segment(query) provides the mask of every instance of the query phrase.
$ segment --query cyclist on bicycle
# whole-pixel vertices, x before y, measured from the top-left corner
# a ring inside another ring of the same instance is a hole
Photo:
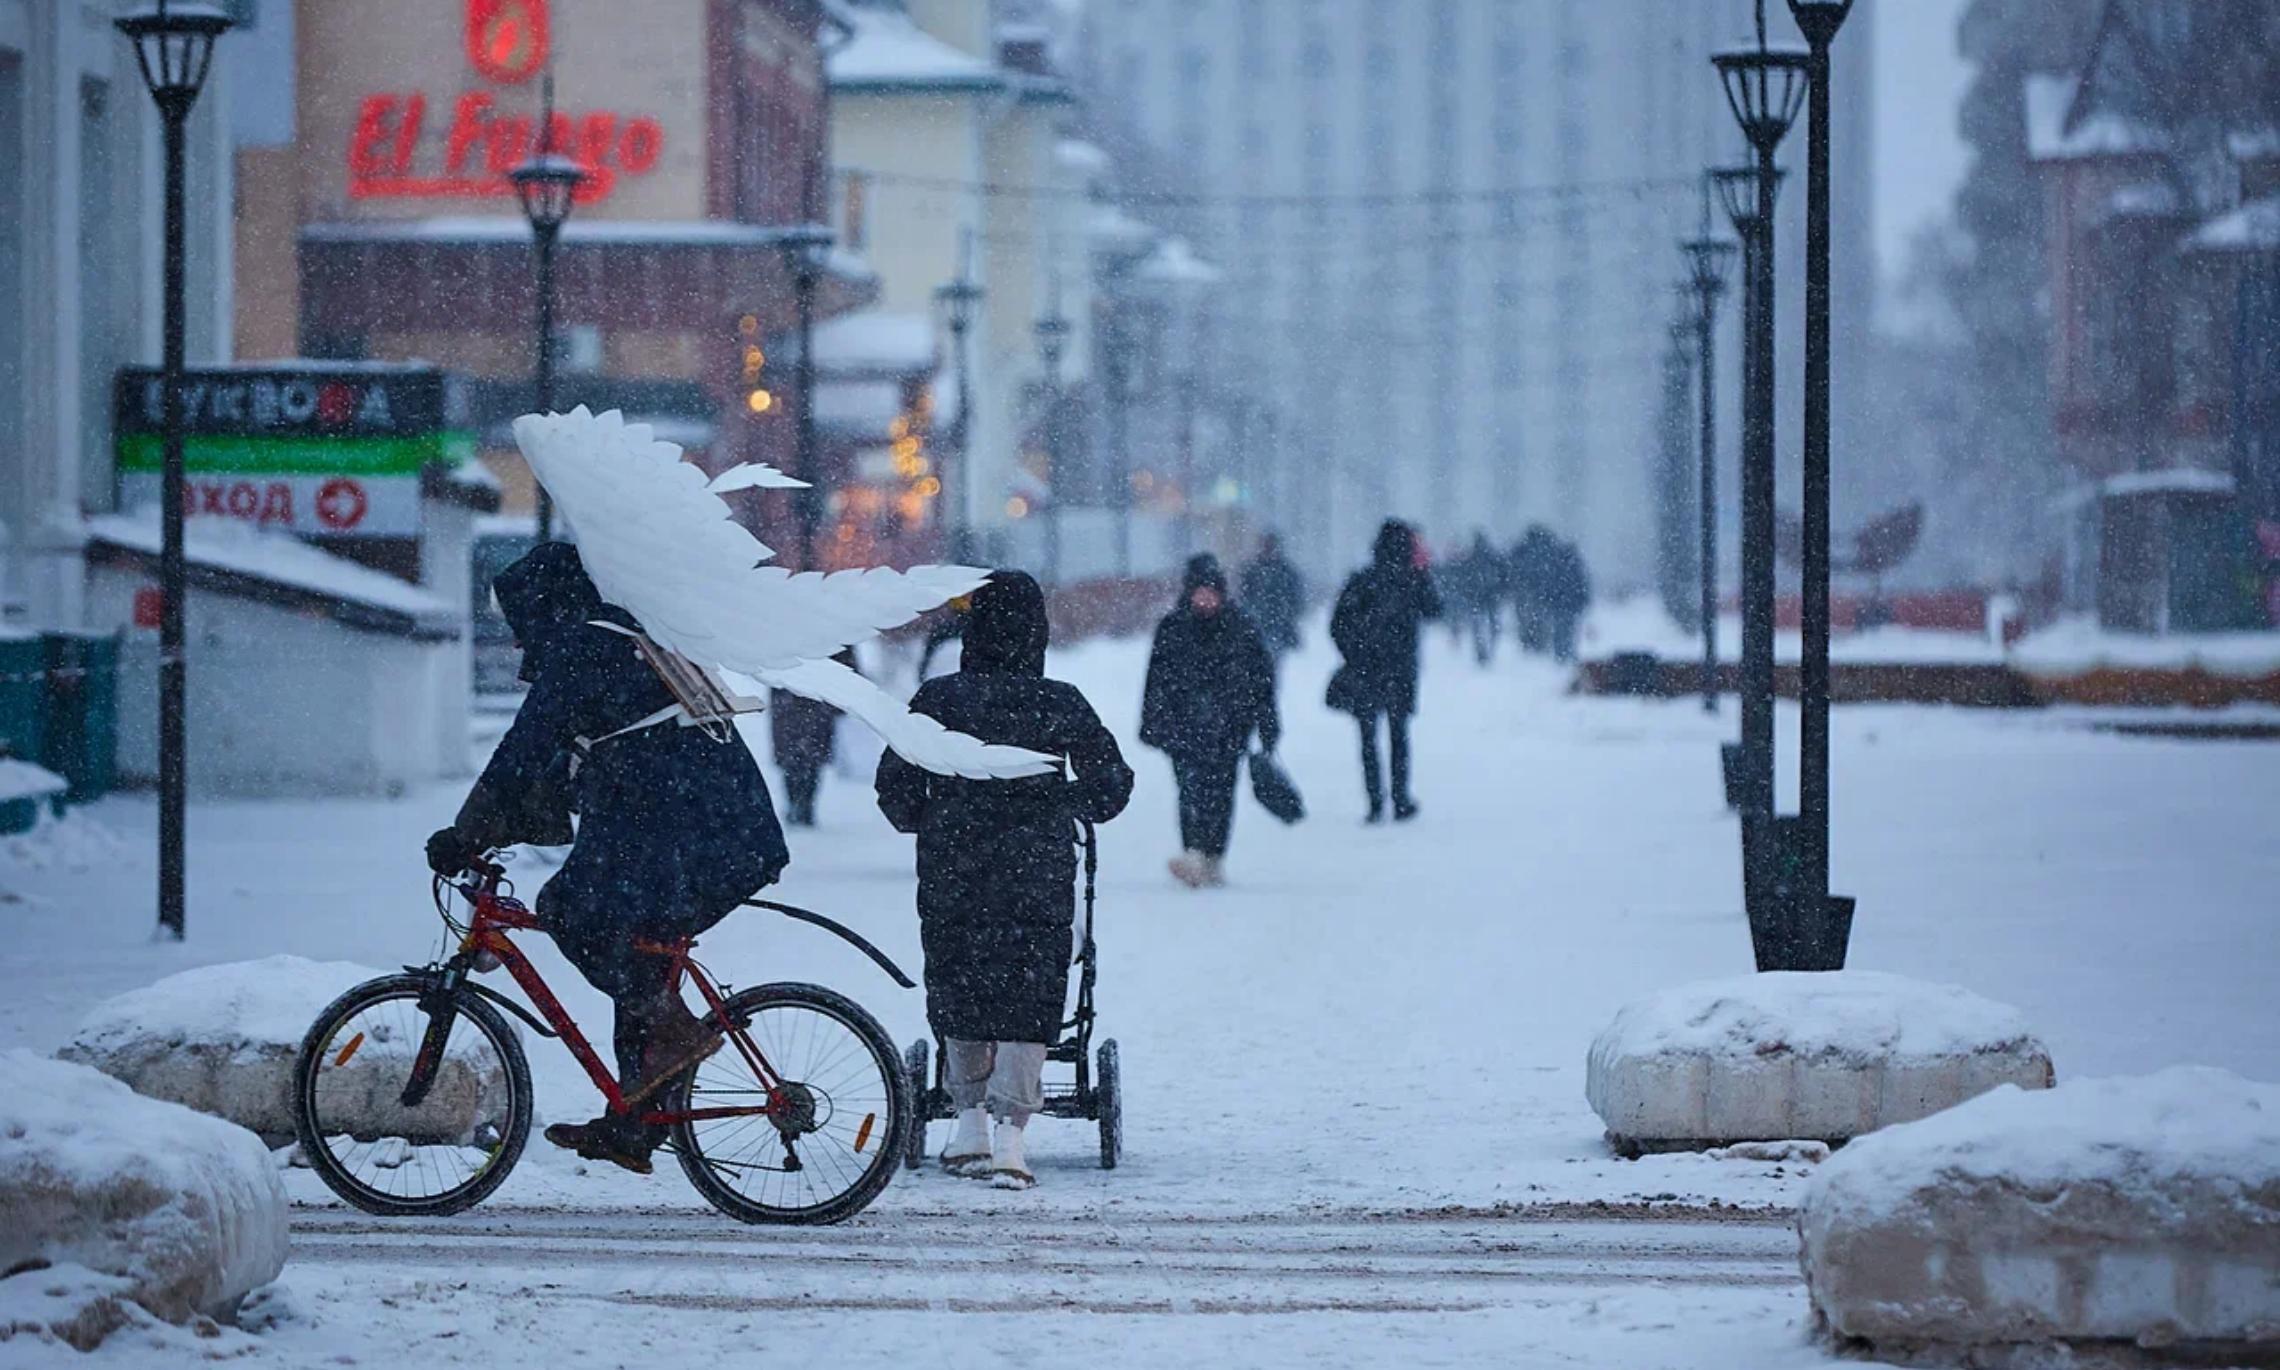
[[[536,896],[535,909],[566,958],[616,1006],[615,1051],[626,1095],[636,1103],[719,1047],[722,1033],[686,1007],[671,958],[639,951],[637,942],[668,942],[709,928],[778,876],[790,859],[764,780],[742,739],[668,722],[622,731],[673,703],[671,694],[628,637],[596,623],[640,631],[626,611],[603,602],[571,543],[541,544],[495,577],[493,592],[524,653],[521,674],[530,691],[452,824],[428,839],[427,860],[437,873],[456,877],[488,850],[517,844],[572,845],[568,858]],[[607,1112],[586,1123],[548,1126],[547,1141],[646,1175],[663,1131]]]

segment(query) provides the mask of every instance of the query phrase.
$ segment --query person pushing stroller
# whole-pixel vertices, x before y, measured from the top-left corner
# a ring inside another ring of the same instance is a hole
[[[1024,1128],[1043,1103],[1043,1066],[1062,1023],[1074,939],[1077,824],[1109,822],[1126,807],[1135,780],[1114,739],[1076,687],[1043,675],[1049,634],[1042,589],[1025,573],[1000,570],[972,596],[965,620],[960,670],[924,683],[911,701],[910,709],[986,742],[1020,746],[1064,760],[1056,773],[1019,779],[969,780],[927,772],[887,752],[874,779],[879,808],[896,830],[917,836],[918,891],[929,1024],[944,1044],[946,1081],[957,1115],[956,1129],[941,1158],[946,1170],[1019,1190],[1036,1184],[1025,1155]]]

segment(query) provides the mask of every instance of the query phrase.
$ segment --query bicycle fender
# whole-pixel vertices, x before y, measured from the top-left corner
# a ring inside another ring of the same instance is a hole
[[[549,1026],[518,1002],[487,986],[472,980],[463,982],[462,988],[472,992],[493,1004],[504,1009],[542,1037],[554,1038],[559,1035]]]
[[[858,933],[830,918],[806,909],[771,901],[754,899],[744,901],[746,906],[777,912],[787,917],[819,927],[833,933],[866,955],[903,989],[916,989],[918,985],[887,956]]]

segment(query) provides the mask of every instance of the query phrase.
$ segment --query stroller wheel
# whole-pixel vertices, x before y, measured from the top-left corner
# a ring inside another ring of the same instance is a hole
[[[929,1048],[924,1039],[910,1044],[903,1056],[909,1097],[913,1100],[911,1125],[905,1139],[903,1160],[907,1169],[917,1170],[925,1163],[928,1127],[932,1111],[928,1074]]]
[[[1101,1167],[1114,1170],[1120,1161],[1122,1143],[1120,1067],[1118,1045],[1114,1039],[1103,1042],[1096,1054],[1095,1109],[1100,1133]]]

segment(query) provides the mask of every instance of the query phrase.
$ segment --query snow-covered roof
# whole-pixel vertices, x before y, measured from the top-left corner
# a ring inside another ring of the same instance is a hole
[[[1092,207],[1084,221],[1084,231],[1097,247],[1112,251],[1128,251],[1145,245],[1156,237],[1158,231],[1150,225],[1126,213],[1113,203],[1099,202]]]
[[[2236,491],[2235,479],[2229,473],[2191,468],[2167,469],[2124,473],[2107,478],[2099,487],[2100,494],[2109,497],[2172,493],[2229,495]]]
[[[840,316],[815,327],[816,365],[825,376],[900,375],[931,370],[937,361],[936,335],[931,319],[924,314],[867,310]]]
[[[868,379],[820,382],[815,389],[816,422],[822,428],[843,436],[865,436],[883,440],[890,426],[903,410],[903,387],[898,381]]]
[[[2174,187],[2165,182],[2154,181],[2135,183],[2118,188],[2108,196],[2103,206],[2102,223],[2122,219],[2165,219],[2177,217],[2182,211],[2180,199]]]
[[[2211,253],[2280,252],[2280,194],[2251,201],[2206,223],[2188,238],[2184,246],[2184,251]]]
[[[66,792],[70,787],[66,779],[34,763],[11,757],[0,757],[0,803],[45,798]]]
[[[972,54],[927,33],[904,12],[866,7],[845,11],[852,32],[846,42],[827,56],[827,76],[833,89],[842,91],[879,90],[989,91],[1005,89],[1008,77],[992,60]]]
[[[404,580],[334,555],[290,535],[227,518],[199,518],[185,523],[184,556],[193,570],[214,573],[207,582],[221,589],[235,584],[250,589],[265,587],[353,611],[338,617],[351,625],[424,636],[439,632],[449,635],[456,614],[454,605]],[[140,556],[157,557],[162,543],[156,510],[139,513],[95,516],[86,521],[86,533],[91,544],[104,545]]]
[[[2056,161],[2156,153],[2164,149],[2167,141],[2158,130],[2111,111],[2095,111],[2069,129],[2068,122],[2079,84],[2074,77],[2040,74],[2027,77],[2024,88],[2028,151],[2031,161]]]
[[[1096,144],[1080,139],[1062,139],[1055,146],[1055,157],[1059,166],[1078,175],[1089,177],[1104,174],[1112,164],[1108,154]]]
[[[1185,238],[1175,236],[1164,240],[1136,270],[1136,274],[1142,279],[1155,284],[1173,286],[1206,286],[1221,283],[1225,273],[1196,254]]]

